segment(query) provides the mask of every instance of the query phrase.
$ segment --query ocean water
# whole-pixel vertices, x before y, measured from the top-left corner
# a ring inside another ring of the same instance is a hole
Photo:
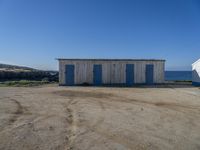
[[[178,80],[176,81],[181,80],[192,80],[192,71],[165,71],[165,80],[172,81]]]

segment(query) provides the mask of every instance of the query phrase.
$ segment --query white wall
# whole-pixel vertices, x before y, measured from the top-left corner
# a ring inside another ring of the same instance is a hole
[[[193,64],[192,67],[192,81],[195,82],[199,82],[200,84],[200,60],[199,60]]]

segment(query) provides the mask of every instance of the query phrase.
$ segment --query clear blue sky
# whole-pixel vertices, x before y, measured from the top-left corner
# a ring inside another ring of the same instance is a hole
[[[66,58],[161,58],[167,60],[166,65],[166,70],[189,70],[192,62],[200,58],[200,0],[0,0],[0,62],[23,65],[43,69],[57,69],[57,61],[54,59],[59,57]]]

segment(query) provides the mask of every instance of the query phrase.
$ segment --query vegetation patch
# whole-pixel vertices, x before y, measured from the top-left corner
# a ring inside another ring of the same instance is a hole
[[[175,82],[186,82],[191,83],[193,81],[189,80],[175,80]]]
[[[38,86],[46,84],[54,83],[56,82],[52,82],[45,80],[40,81],[28,80],[21,80],[17,81],[8,81],[0,82],[0,85],[1,87],[4,86],[19,87],[27,87]]]

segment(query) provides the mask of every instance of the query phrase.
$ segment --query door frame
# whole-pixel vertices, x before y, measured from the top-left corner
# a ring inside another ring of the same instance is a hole
[[[145,82],[147,85],[151,85],[154,84],[154,65],[152,64],[146,64],[145,77]]]
[[[70,86],[74,85],[75,80],[74,82],[75,78],[75,66],[72,64],[69,64],[65,65],[65,85],[69,85]],[[70,76],[70,78],[67,77]]]
[[[93,67],[93,84],[99,86],[97,85],[102,85],[102,64],[94,64]]]
[[[135,84],[135,65],[133,64],[126,64],[126,84],[127,86],[131,86]]]

